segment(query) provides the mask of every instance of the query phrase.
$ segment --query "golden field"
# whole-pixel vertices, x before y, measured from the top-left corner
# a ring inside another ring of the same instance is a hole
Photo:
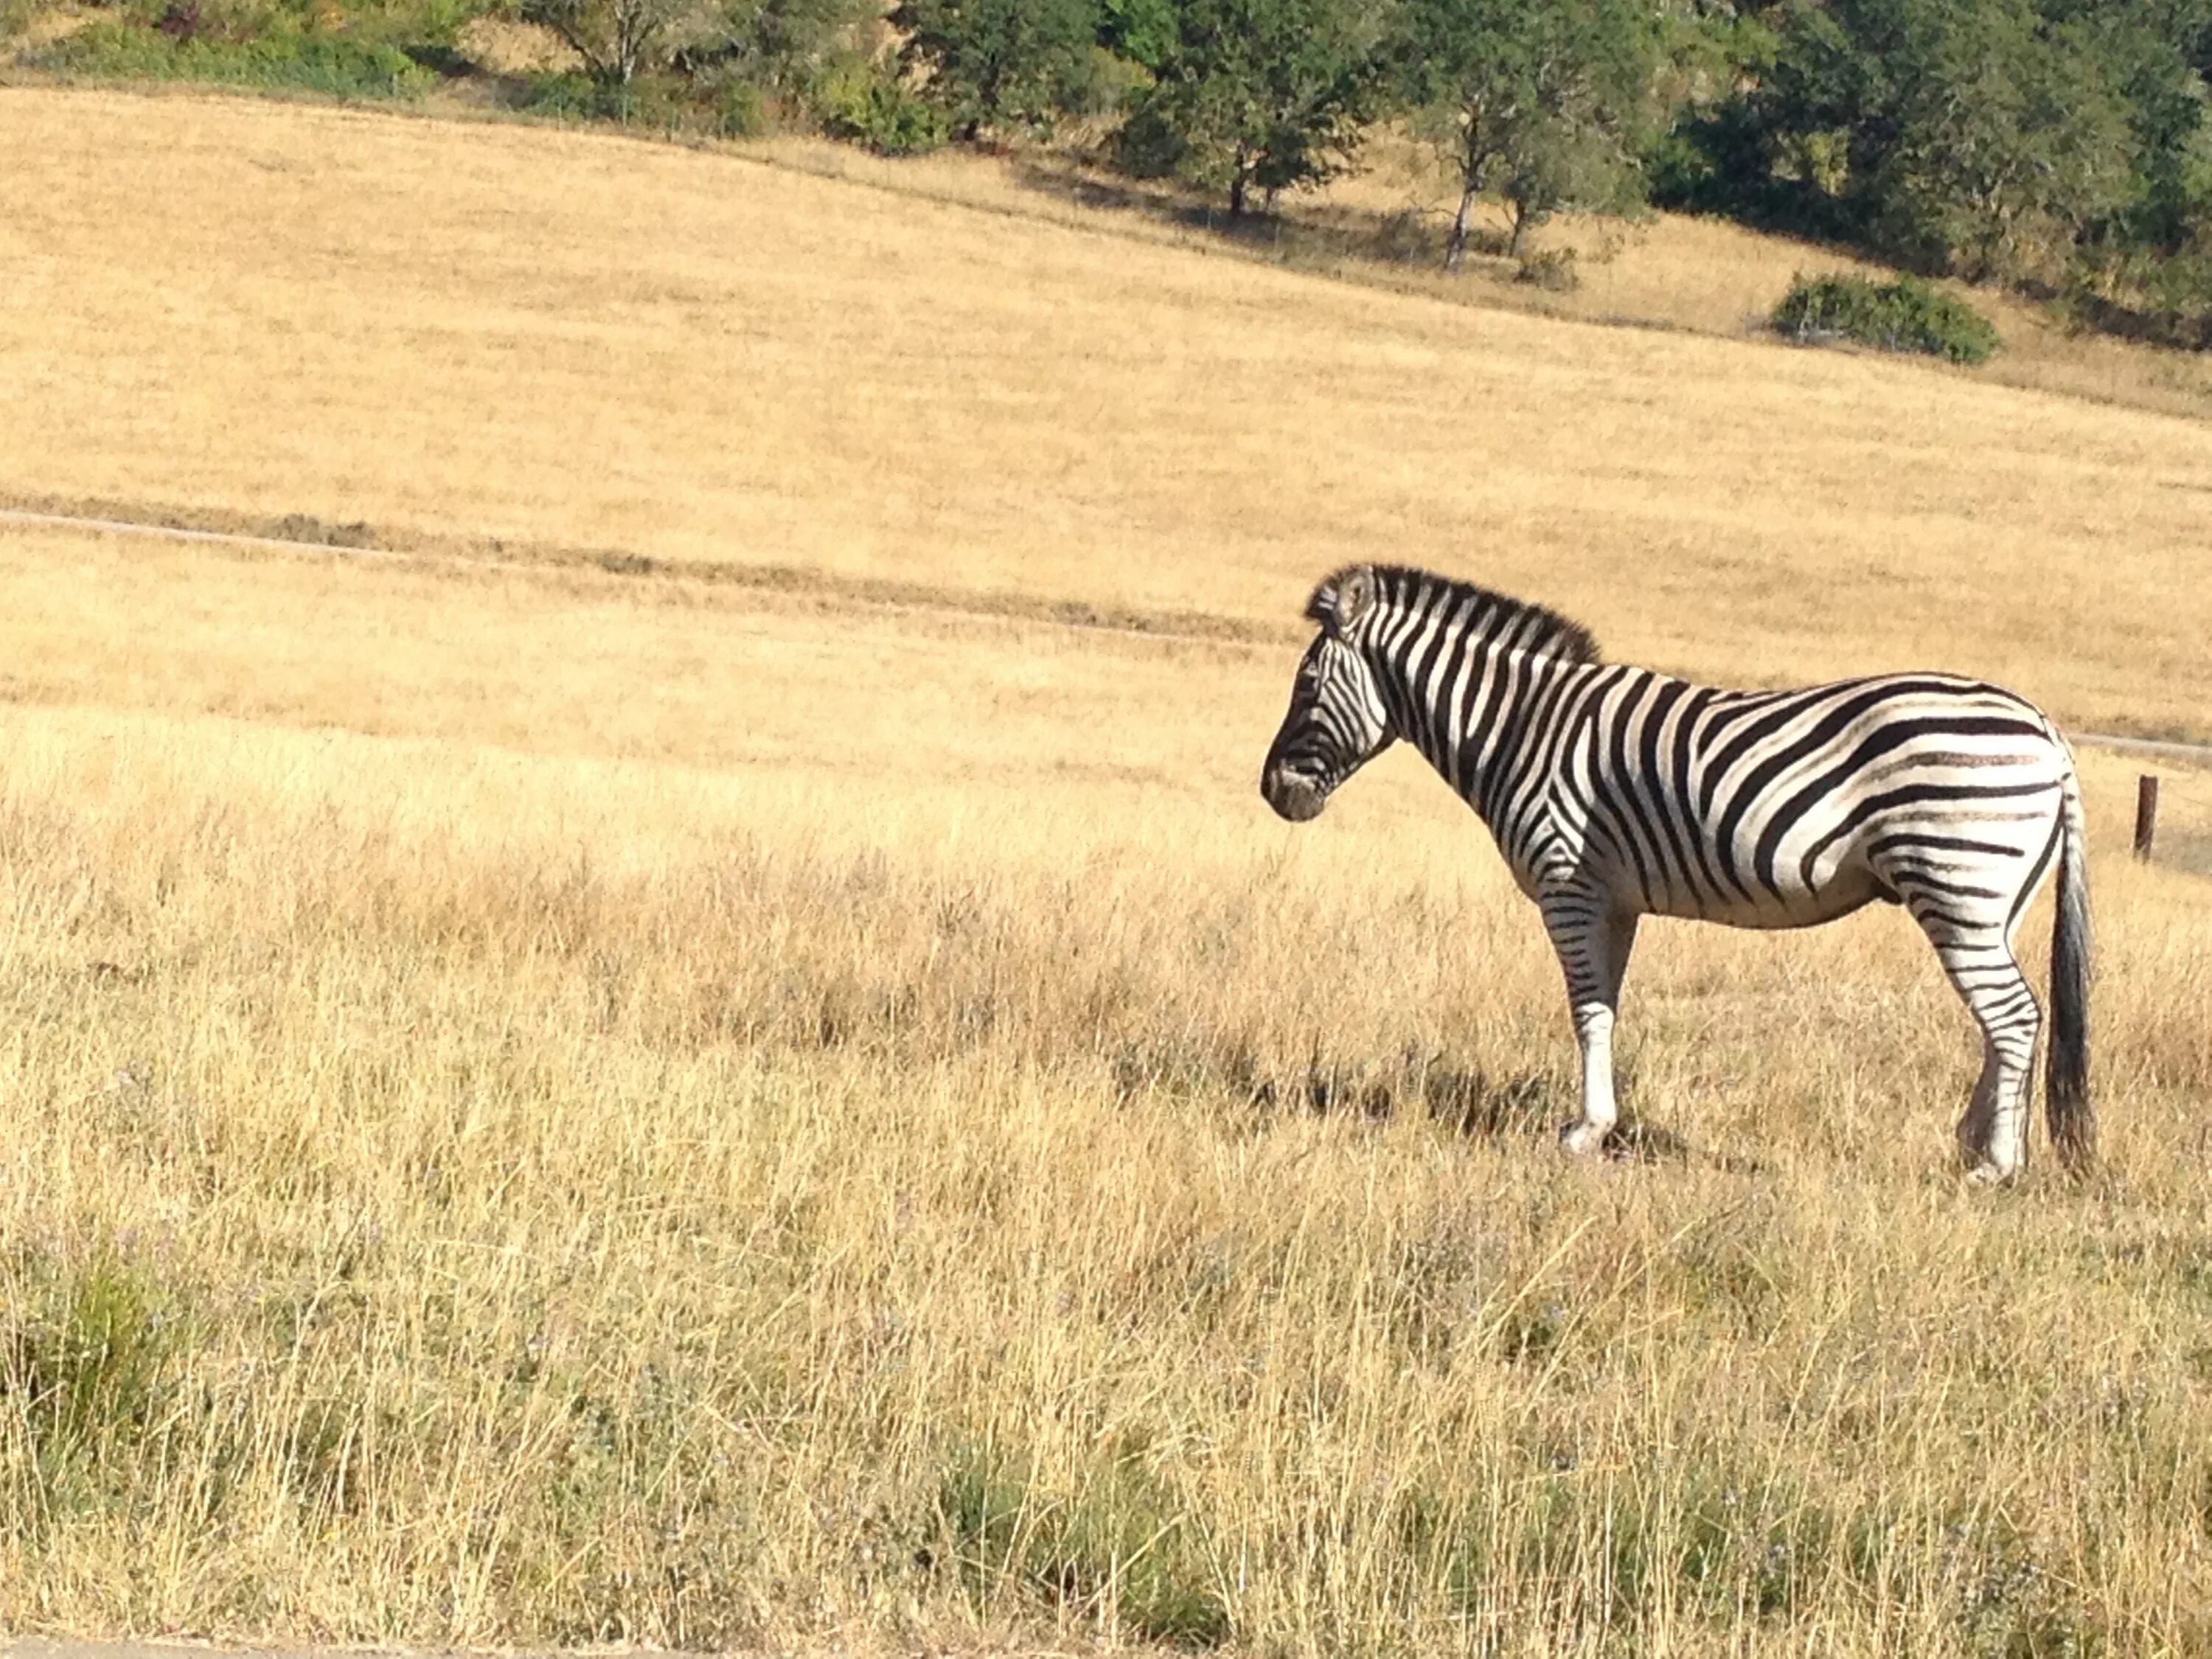
[[[1647,1155],[1591,1169],[1551,1150],[1573,1091],[1571,1037],[1541,931],[1462,807],[1397,755],[1303,830],[1274,821],[1255,792],[1315,575],[1354,556],[1431,562],[1559,604],[1626,655],[1725,680],[1931,663],[2002,677],[2078,727],[2204,733],[2207,428],[1941,370],[1474,309],[1219,257],[1067,205],[1017,215],[1001,173],[880,183],[599,137],[210,100],[11,91],[0,112],[0,495],[242,526],[364,523],[403,559],[190,545],[0,525],[0,1629],[476,1645],[605,1643],[823,1650],[1218,1645],[1244,1653],[2192,1653],[2212,1644],[2211,887],[2124,855],[2135,764],[2084,753],[2096,856],[2102,1172],[1969,1191],[1948,1162],[1976,1047],[1927,947],[1893,911],[1779,939],[1655,925],[1631,975],[1622,1041]],[[2170,781],[2169,832],[2212,820],[2212,781]]]
[[[0,90],[0,251],[11,301],[0,318],[0,494],[145,512],[364,521],[386,542],[457,536],[1155,610],[1199,611],[1286,629],[1316,576],[1353,554],[1442,566],[1544,598],[1591,623],[1613,654],[1704,673],[1781,678],[1942,660],[2006,678],[2081,724],[2210,735],[2212,594],[2200,579],[2212,445],[2205,422],[2012,390],[1960,372],[1652,331],[1603,328],[1426,301],[1120,234],[1126,215],[1018,216],[1001,172],[954,198],[951,159],[908,175],[854,156],[849,180],[617,137],[206,99]],[[1776,257],[1766,277],[1778,295],[1800,249]]]

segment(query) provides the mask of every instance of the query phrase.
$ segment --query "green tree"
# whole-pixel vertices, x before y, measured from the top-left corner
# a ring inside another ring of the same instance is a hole
[[[809,92],[831,65],[861,59],[872,44],[868,37],[883,14],[876,0],[727,0],[699,46],[678,58],[679,67],[728,71],[762,88],[786,94]]]
[[[1564,204],[1613,205],[1637,191],[1634,156],[1652,106],[1659,40],[1651,10],[1630,0],[1407,0],[1398,19],[1392,53],[1399,90],[1424,125],[1438,132],[1454,165],[1462,194],[1444,253],[1447,268],[1462,260],[1474,203],[1487,189],[1497,187],[1512,211],[1512,252],[1518,252],[1525,233]]]
[[[1171,55],[1177,39],[1176,15],[1177,0],[1101,0],[1097,38],[1099,45],[1119,58],[1156,76]]]
[[[1879,240],[1916,264],[2008,279],[2059,273],[2076,240],[2095,222],[2125,210],[2138,191],[2129,107],[2112,82],[2094,27],[2076,21],[2050,28],[2024,0],[1972,0],[1922,10],[1881,0],[1897,13],[1905,49],[1893,68],[1895,142],[1870,175]]]
[[[1047,131],[1056,113],[1067,106],[1085,83],[1099,24],[1098,0],[902,0],[890,15],[893,25],[904,33],[903,61],[924,72],[926,94],[944,110],[956,136],[972,140],[984,129]]]
[[[1349,162],[1364,123],[1373,117],[1381,86],[1381,29],[1377,9],[1358,0],[1174,0],[1171,33],[1163,27],[1150,43],[1158,55],[1154,83],[1143,95],[1125,132],[1124,154],[1139,171],[1172,171],[1207,188],[1225,189],[1231,218],[1243,216],[1254,186],[1268,193],[1324,180]]]
[[[679,25],[691,8],[689,0],[521,0],[520,13],[524,21],[546,27],[576,52],[594,80],[627,88],[640,72],[657,67],[668,59]]]
[[[2029,0],[1788,0],[1765,13],[1771,52],[1723,108],[1702,122],[1710,168],[1705,202],[1861,242],[1917,268],[2013,279],[2057,274],[2081,238],[2129,215],[2146,193],[2138,110],[2130,99],[2117,6],[2086,0],[2057,0],[2045,10]]]
[[[2212,68],[2212,0],[2074,0],[2061,21],[2091,42],[2128,114],[2138,187],[2124,216],[2096,225],[2091,237],[2110,256],[2141,252],[2160,256],[2179,252],[2197,230],[2212,230],[2212,123],[2208,123],[2205,73]]]

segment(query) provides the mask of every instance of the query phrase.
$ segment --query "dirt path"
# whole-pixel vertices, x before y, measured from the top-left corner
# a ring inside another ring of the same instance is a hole
[[[340,541],[313,540],[190,527],[127,520],[0,507],[0,523],[118,534],[399,562],[423,560],[422,554]],[[2212,764],[2212,744],[2082,732],[2068,733],[2074,744],[2122,751],[2155,754]],[[515,571],[544,573],[548,564],[534,562],[464,556],[439,558],[435,562]],[[1102,624],[1096,617],[1048,616],[1035,618],[1095,627]],[[1152,622],[1137,631],[1177,634],[1186,631],[1190,619],[1184,617],[1185,629]],[[1218,633],[1234,638],[1243,630],[1221,618],[1216,620]],[[675,567],[665,574],[705,578],[710,573]],[[117,1659],[138,1659],[133,1655],[118,1655]]]
[[[331,526],[305,517],[276,520],[276,528],[297,523],[307,533],[298,535],[175,524],[144,519],[0,505],[0,525],[95,534],[120,535],[392,563],[544,576],[583,572],[605,576],[689,582],[704,586],[793,593],[822,601],[866,606],[936,611],[970,617],[1182,640],[1218,647],[1285,643],[1300,638],[1300,625],[1264,623],[1201,611],[1157,611],[996,592],[835,574],[776,564],[658,559],[621,550],[542,546],[510,541],[473,542],[463,538],[404,537],[406,545],[380,544],[367,524]]]

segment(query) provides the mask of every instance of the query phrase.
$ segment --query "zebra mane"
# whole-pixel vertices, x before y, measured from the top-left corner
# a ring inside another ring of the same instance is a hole
[[[1489,640],[1538,655],[1572,663],[1595,663],[1601,659],[1598,642],[1588,629],[1548,608],[1484,587],[1413,568],[1389,566],[1350,566],[1334,574],[1316,588],[1306,607],[1306,617],[1328,625],[1335,616],[1340,587],[1355,571],[1368,570],[1375,581],[1373,605],[1402,610],[1409,607],[1436,608],[1454,614],[1470,605],[1469,627]]]

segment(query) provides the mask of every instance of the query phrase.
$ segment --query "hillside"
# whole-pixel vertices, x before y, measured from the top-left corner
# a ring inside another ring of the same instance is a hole
[[[757,566],[1282,623],[1316,574],[1355,554],[1441,565],[1540,596],[1589,621],[1613,652],[1713,677],[1764,678],[1939,661],[2006,678],[2095,728],[2205,732],[2207,594],[2195,580],[2212,469],[2212,426],[1996,386],[1928,367],[1451,307],[1111,234],[1115,220],[1069,210],[1041,218],[623,139],[211,100],[15,91],[0,95],[10,307],[0,343],[0,490],[16,499],[366,524],[383,538],[454,537]]]

